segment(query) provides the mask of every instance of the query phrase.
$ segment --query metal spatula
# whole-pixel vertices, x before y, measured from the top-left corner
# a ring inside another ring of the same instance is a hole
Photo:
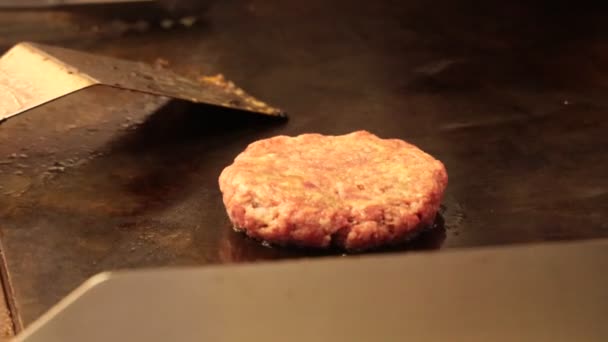
[[[93,86],[107,86],[146,93],[194,102],[279,117],[285,116],[284,112],[252,97],[221,76],[203,78],[198,82],[178,75],[165,69],[159,69],[147,64],[100,56],[62,48],[32,43],[21,43],[15,46],[0,58],[0,122],[28,110],[59,98]]]

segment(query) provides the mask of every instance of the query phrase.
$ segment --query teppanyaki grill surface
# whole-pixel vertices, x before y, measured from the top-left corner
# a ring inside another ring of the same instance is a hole
[[[608,236],[608,131],[606,87],[608,55],[606,9],[599,5],[577,8],[548,1],[536,6],[498,2],[472,6],[444,0],[431,6],[421,1],[376,4],[372,1],[305,2],[257,1],[219,3],[194,27],[177,26],[170,29],[116,24],[95,10],[21,11],[0,13],[0,45],[4,50],[18,41],[30,40],[151,63],[162,57],[174,71],[190,77],[221,72],[254,95],[288,110],[291,120],[280,122],[177,103],[162,107],[164,102],[149,96],[112,89],[95,89],[45,105],[0,126],[0,234],[5,282],[17,328],[28,324],[89,276],[104,270],[158,266],[216,264],[323,255],[308,251],[267,248],[232,231],[224,211],[217,183],[218,174],[249,142],[279,134],[293,135],[308,132],[338,135],[363,128],[383,137],[404,138],[445,162],[450,178],[443,210],[434,227],[402,250],[447,248],[600,237]]]

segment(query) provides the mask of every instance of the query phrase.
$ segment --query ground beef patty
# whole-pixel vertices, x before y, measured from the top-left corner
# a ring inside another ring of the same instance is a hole
[[[219,178],[219,184],[229,217],[236,229],[244,230],[249,236],[275,244],[325,248],[333,245],[348,250],[362,250],[401,242],[408,239],[415,232],[433,222],[447,184],[447,173],[442,163],[411,144],[395,139],[381,139],[365,130],[341,136],[325,136],[317,134],[305,134],[295,137],[279,136],[251,143],[235,160],[233,164],[225,168]]]

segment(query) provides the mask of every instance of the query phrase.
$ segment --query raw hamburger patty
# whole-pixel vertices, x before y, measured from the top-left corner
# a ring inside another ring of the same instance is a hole
[[[395,139],[381,139],[365,130],[341,136],[325,136],[317,134],[305,134],[295,137],[279,136],[251,143],[220,175],[219,184],[229,217],[236,229],[244,230],[249,236],[276,244],[326,248],[333,245],[349,250],[362,250],[401,242],[408,239],[413,233],[433,222],[447,184],[447,173],[442,163],[411,144]]]

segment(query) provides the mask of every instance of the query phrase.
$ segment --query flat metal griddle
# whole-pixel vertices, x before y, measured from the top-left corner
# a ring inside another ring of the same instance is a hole
[[[608,32],[604,6],[564,10],[549,2],[539,8],[511,3],[470,6],[446,1],[432,6],[418,0],[404,4],[311,1],[301,4],[276,1],[221,3],[208,14],[209,20],[189,29],[119,30],[99,23],[95,12],[0,12],[0,46],[5,49],[20,41],[29,40],[150,63],[163,57],[177,73],[191,77],[221,72],[251,93],[292,113],[291,121],[279,123],[232,112],[209,113],[210,109],[174,103],[149,116],[162,105],[146,95],[99,88],[77,98],[67,97],[0,125],[0,237],[5,285],[17,328],[27,325],[87,278],[103,270],[182,265],[203,265],[318,256],[317,252],[266,248],[230,230],[217,185],[218,174],[250,142],[273,135],[312,132],[339,134],[363,128],[381,136],[409,140],[446,163],[450,178],[444,209],[436,227],[402,250],[448,248],[604,237],[608,236],[608,131],[606,87],[608,50],[603,42]]]

